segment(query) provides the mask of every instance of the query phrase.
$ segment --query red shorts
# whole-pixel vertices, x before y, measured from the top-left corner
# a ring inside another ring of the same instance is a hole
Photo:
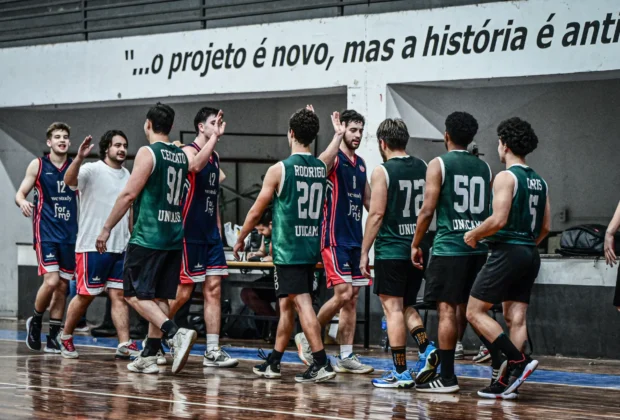
[[[349,283],[356,287],[362,287],[371,285],[372,281],[361,274],[360,266],[361,248],[357,247],[336,246],[323,248],[321,252],[327,279],[327,287],[332,288],[336,285],[345,283]]]
[[[85,253],[75,253],[76,263],[76,287],[78,295],[85,295],[89,296],[98,295],[108,288],[119,289],[123,289],[123,275],[124,253],[113,253],[85,252]]]
[[[205,281],[206,276],[228,276],[228,270],[222,242],[215,244],[196,244],[184,242],[182,263],[180,277],[180,283],[185,284],[191,284]]]

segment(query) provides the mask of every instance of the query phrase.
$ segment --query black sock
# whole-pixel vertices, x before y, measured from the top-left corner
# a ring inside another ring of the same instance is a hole
[[[394,366],[397,372],[400,373],[404,372],[407,368],[406,353],[406,345],[401,347],[391,347],[392,354]]]
[[[161,347],[161,339],[159,338],[147,338],[144,348],[141,354],[144,357],[156,356]]]
[[[49,327],[50,335],[52,338],[56,338],[59,333],[61,328],[62,320],[60,319],[56,319],[50,318]]]
[[[450,350],[445,350],[439,349],[439,353],[441,366],[441,371],[440,373],[442,378],[446,379],[450,379],[454,377],[454,363],[455,351],[454,349]]]
[[[502,352],[506,356],[509,361],[516,362],[523,360],[524,356],[522,352],[511,342],[509,337],[505,334],[501,333],[495,340],[492,344]]]
[[[315,362],[318,366],[322,366],[326,365],[327,361],[327,357],[326,353],[324,349],[321,350],[317,352],[313,352],[312,355]]]
[[[491,365],[493,370],[497,370],[501,367],[502,361],[501,351],[496,346],[491,343],[482,335],[478,336],[482,342],[489,351],[492,359]]]
[[[269,362],[273,363],[275,362],[280,363],[283,355],[283,352],[280,352],[274,349],[270,354],[269,357]]]
[[[178,326],[171,320],[166,320],[161,326],[160,328],[162,332],[163,332],[166,339],[170,339],[176,334],[178,330]]]
[[[40,326],[42,325],[42,320],[44,313],[44,312],[41,313],[34,309],[33,314],[33,320],[32,322],[37,325]]]
[[[422,326],[417,327],[410,331],[411,336],[413,337],[417,344],[421,353],[425,352],[429,342],[425,328]]]

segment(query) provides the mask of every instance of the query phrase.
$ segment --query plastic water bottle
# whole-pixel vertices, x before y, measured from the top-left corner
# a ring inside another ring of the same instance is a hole
[[[384,351],[387,352],[388,350],[388,346],[387,325],[387,320],[385,316],[383,316],[381,320],[381,328],[383,332],[383,336],[381,341],[381,345]]]

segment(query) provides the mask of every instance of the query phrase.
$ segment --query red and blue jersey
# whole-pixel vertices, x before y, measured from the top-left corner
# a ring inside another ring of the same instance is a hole
[[[49,242],[69,244],[75,244],[78,231],[77,194],[64,184],[64,176],[73,159],[68,159],[61,168],[56,167],[50,160],[49,155],[39,158],[39,169],[35,180],[34,195],[33,232],[34,236],[33,243]]]
[[[322,248],[333,246],[361,247],[363,237],[362,230],[362,216],[365,188],[367,181],[366,165],[363,159],[358,155],[354,155],[354,159],[350,160],[340,149],[333,167],[328,175],[326,197],[324,204],[322,231]]]
[[[221,241],[221,237],[217,222],[220,165],[217,153],[213,152],[207,165],[198,173],[189,173],[185,184],[186,190],[183,212],[184,230],[184,238],[186,243],[203,244],[215,244]],[[192,147],[200,152],[200,147],[194,143],[184,147]]]

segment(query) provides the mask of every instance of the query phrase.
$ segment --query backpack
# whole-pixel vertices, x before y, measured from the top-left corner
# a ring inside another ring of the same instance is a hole
[[[586,224],[573,227],[566,230],[562,233],[560,243],[560,248],[555,251],[564,256],[598,256],[602,257],[604,254],[604,247],[605,235],[607,227],[603,225],[593,224]],[[620,235],[615,235],[615,244],[616,252],[620,251]]]

